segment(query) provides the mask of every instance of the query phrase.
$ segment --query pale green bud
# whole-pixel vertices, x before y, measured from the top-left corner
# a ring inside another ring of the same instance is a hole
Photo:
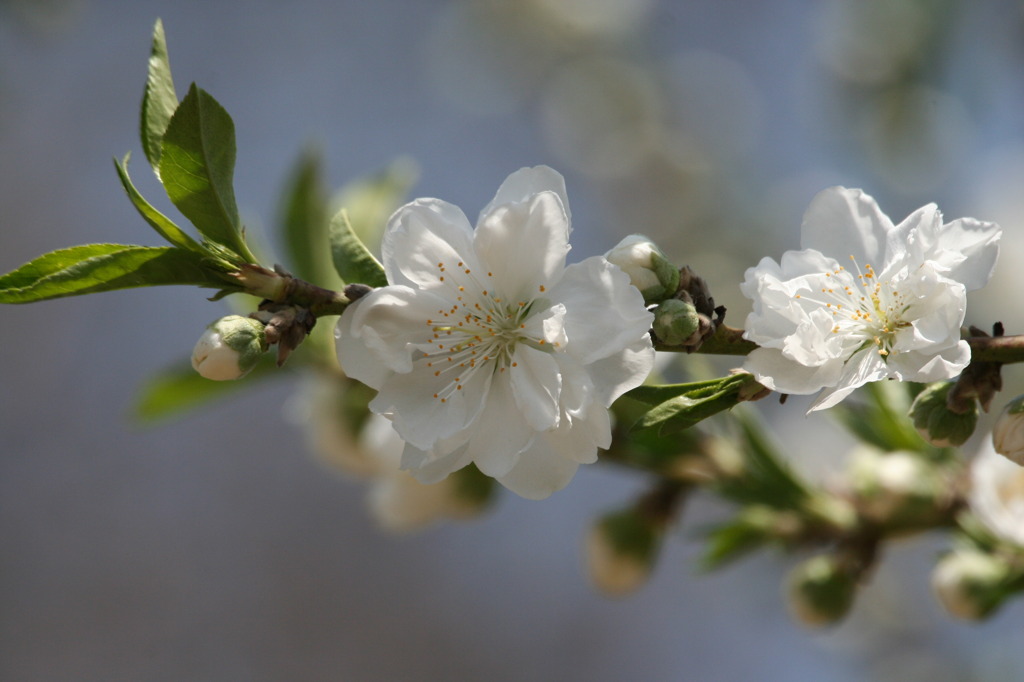
[[[932,575],[932,587],[943,607],[953,616],[967,620],[979,620],[988,616],[1000,605],[1007,594],[1006,583],[1011,569],[1004,559],[975,550],[960,550],[946,555],[938,563]]]
[[[788,604],[793,615],[803,624],[814,627],[831,625],[842,619],[848,612],[852,605],[856,590],[856,580],[837,558],[827,555],[822,555],[812,558],[798,565],[791,571],[788,581]]]
[[[266,339],[263,323],[253,319],[237,315],[231,315],[219,319],[209,325],[194,347],[191,359],[193,368],[205,378],[218,381],[239,379],[252,369],[269,346]]]
[[[652,241],[642,235],[635,234],[626,237],[605,255],[606,259],[619,267],[629,275],[632,284],[643,293],[645,302],[649,304],[663,300],[674,295],[679,283],[679,271]]]
[[[995,450],[1017,464],[1024,466],[1024,394],[1009,402],[997,420],[993,430],[993,443]]]
[[[669,346],[678,346],[691,345],[703,338],[702,320],[693,304],[676,299],[663,300],[654,310],[653,332],[658,339]]]
[[[856,450],[851,459],[849,470],[850,485],[858,508],[864,516],[876,522],[885,524],[910,525],[924,522],[935,514],[939,501],[947,492],[947,482],[940,468],[915,453],[905,451],[885,452],[866,446]]]
[[[973,433],[977,424],[979,412],[977,402],[972,399],[964,404],[968,411],[961,413],[949,408],[948,397],[955,384],[950,382],[938,382],[929,385],[914,399],[909,411],[913,424],[924,440],[937,447],[961,446]]]
[[[659,550],[664,526],[636,509],[632,508],[607,514],[596,522],[587,536],[586,553],[589,575],[595,586],[608,596],[623,596],[640,588],[648,579]]]

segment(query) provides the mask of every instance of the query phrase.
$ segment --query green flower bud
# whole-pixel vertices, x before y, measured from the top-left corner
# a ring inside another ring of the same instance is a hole
[[[940,468],[915,453],[905,451],[885,452],[869,447],[857,448],[851,458],[849,473],[850,484],[858,508],[864,516],[878,523],[904,526],[924,523],[934,516],[948,489],[948,482]]]
[[[948,397],[955,384],[951,382],[938,382],[929,385],[916,397],[910,408],[909,414],[916,429],[927,442],[938,447],[961,446],[973,433],[977,424],[979,412],[977,402],[972,400],[966,403],[967,412],[961,413],[951,409],[948,402]]]
[[[237,315],[231,315],[219,319],[209,325],[194,347],[191,360],[193,368],[205,378],[218,381],[238,379],[245,375],[255,366],[261,355],[267,351],[269,346],[264,331],[264,325],[257,320]]]
[[[856,589],[856,578],[833,556],[820,555],[798,565],[790,573],[788,583],[788,604],[792,613],[799,621],[808,626],[819,627],[834,624],[845,616],[852,605]]]
[[[658,339],[670,346],[679,346],[690,345],[703,339],[702,321],[693,304],[676,299],[670,299],[663,302],[654,309],[653,331]]]
[[[590,578],[596,587],[609,596],[623,596],[637,590],[647,581],[660,548],[664,526],[635,508],[609,513],[598,520],[590,530],[586,543],[586,555]]]
[[[947,612],[956,617],[967,620],[982,620],[993,613],[1007,595],[1006,581],[1010,573],[1010,567],[1002,558],[975,550],[962,550],[948,554],[941,559],[932,575],[932,588]]]
[[[670,262],[653,242],[644,236],[634,234],[627,237],[606,254],[607,260],[618,266],[629,275],[632,284],[640,290],[647,304],[658,302],[674,295],[679,283],[679,270]]]
[[[1024,394],[1009,402],[997,420],[993,430],[993,443],[995,450],[1017,464],[1024,466]]]

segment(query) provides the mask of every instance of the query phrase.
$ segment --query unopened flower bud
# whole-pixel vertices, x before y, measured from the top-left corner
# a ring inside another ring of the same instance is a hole
[[[636,590],[646,583],[660,548],[663,526],[638,510],[633,508],[611,513],[599,519],[590,530],[586,543],[586,554],[590,578],[596,587],[609,596],[623,596]]]
[[[995,450],[1017,464],[1024,466],[1024,394],[1009,402],[997,420],[993,430],[993,443]]]
[[[632,284],[640,290],[648,304],[663,300],[675,294],[679,281],[679,270],[669,262],[657,246],[645,236],[633,234],[627,237],[606,254],[607,260],[618,266],[629,275]]]
[[[851,459],[849,474],[851,487],[858,508],[864,516],[878,523],[902,525],[913,525],[927,521],[937,512],[939,502],[947,492],[947,481],[938,467],[915,453],[905,451],[885,452],[869,447],[857,449]]]
[[[701,318],[693,304],[676,299],[663,300],[654,310],[653,332],[658,339],[669,346],[683,346],[700,341],[703,337],[701,323]]]
[[[812,558],[798,565],[791,571],[788,581],[788,604],[793,615],[806,626],[819,627],[833,624],[843,618],[848,612],[852,604],[856,590],[856,580],[837,558],[829,555],[822,555]]]
[[[191,359],[193,368],[205,378],[220,381],[238,379],[248,373],[257,363],[261,355],[267,351],[268,347],[263,324],[257,320],[237,315],[231,315],[219,319],[209,325],[194,347]]]
[[[1005,583],[1010,573],[1010,568],[1002,558],[975,550],[963,550],[950,553],[941,559],[932,575],[932,588],[947,612],[956,617],[967,620],[979,620],[988,616],[1001,604],[1007,593]]]
[[[948,400],[949,395],[955,384],[951,382],[938,382],[929,385],[916,397],[910,408],[909,414],[916,429],[925,440],[936,447],[961,446],[972,434],[977,424],[979,411],[976,400],[963,401],[966,412],[961,413],[951,409]]]

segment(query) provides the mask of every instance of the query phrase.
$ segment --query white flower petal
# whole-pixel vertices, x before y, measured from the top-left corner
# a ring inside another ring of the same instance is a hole
[[[515,466],[505,475],[496,479],[504,486],[524,498],[536,500],[544,499],[567,485],[574,475],[579,465],[578,462],[565,455],[566,451],[561,449],[565,444],[562,438],[552,439],[550,432],[537,435],[530,447],[521,453]],[[590,442],[589,438],[584,434],[576,438],[581,449],[596,449]],[[567,429],[571,433],[573,429]]]
[[[591,363],[585,367],[593,381],[595,403],[608,408],[615,400],[626,392],[643,384],[653,368],[656,356],[649,334],[644,334],[620,351]]]
[[[403,469],[408,470],[419,483],[431,485],[442,481],[452,473],[462,468],[470,463],[464,446],[455,448],[441,455],[425,452],[411,444],[407,444],[403,456]]]
[[[512,390],[517,406],[528,424],[537,431],[544,431],[559,425],[559,404],[562,380],[558,365],[551,354],[520,344],[516,349],[512,357],[513,363],[508,368]]]
[[[591,405],[588,411],[586,420],[584,424],[574,424],[574,427],[585,429],[594,448],[589,449],[582,447],[566,450],[565,454],[580,463],[592,463],[597,461],[598,454],[596,448],[608,449],[611,445],[612,440],[610,412],[596,403]]]
[[[526,201],[498,206],[481,218],[474,239],[475,249],[481,261],[487,263],[488,282],[493,281],[495,288],[511,301],[531,301],[561,275],[568,251],[569,220],[560,199],[554,192],[543,192]]]
[[[444,287],[446,279],[449,285],[464,284],[466,268],[481,270],[477,263],[472,246],[472,229],[465,215],[458,207],[437,199],[418,199],[396,210],[390,219],[383,237],[382,247],[383,263],[389,283],[407,285],[417,288],[431,288]]]
[[[916,210],[888,233],[886,247],[887,253],[892,255],[885,264],[884,271],[879,274],[883,279],[896,276],[895,269],[906,266],[913,266],[921,264],[928,260],[928,253],[935,248],[942,223],[942,217],[935,204],[929,204]],[[875,265],[881,268],[882,262]]]
[[[594,402],[595,392],[594,384],[588,367],[584,367],[573,357],[565,352],[552,355],[558,366],[558,370],[562,377],[562,390],[560,402],[561,409],[571,418],[582,418],[588,413],[591,406]],[[602,409],[608,406],[601,403]]]
[[[998,255],[1001,230],[995,223],[981,221],[971,218],[962,218],[942,226],[936,250],[928,254],[928,259],[936,263],[948,278],[963,283],[968,291],[979,289],[987,284],[993,272]]]
[[[938,350],[900,352],[889,358],[887,364],[891,376],[902,380],[918,382],[931,382],[944,380],[959,375],[970,363],[971,353],[969,344],[965,341],[958,341],[952,345]]]
[[[518,460],[518,455],[530,444],[535,432],[517,406],[507,372],[493,379],[486,405],[474,424],[474,431],[467,444],[466,457],[475,463],[483,474],[493,477],[500,477],[508,473]]]
[[[494,198],[481,212],[478,221],[482,222],[485,216],[489,215],[496,207],[507,204],[526,202],[534,196],[543,192],[554,192],[559,198],[567,218],[571,223],[571,216],[564,179],[562,175],[548,166],[541,165],[530,168],[523,168],[511,174],[500,186]]]
[[[413,368],[413,353],[430,339],[431,327],[425,322],[448,306],[448,301],[429,292],[417,291],[404,286],[390,286],[375,290],[354,303],[343,313],[336,329],[337,345],[341,367],[350,376],[379,390],[388,372],[408,373]]]
[[[841,374],[843,364],[839,360],[817,366],[805,366],[787,357],[779,350],[771,348],[757,348],[749,354],[743,364],[743,369],[753,375],[764,386],[780,393],[803,395],[814,393],[829,385],[834,385]]]
[[[449,373],[440,373],[423,358],[414,363],[412,371],[404,374],[393,374],[384,382],[369,408],[379,414],[391,414],[395,428],[404,441],[424,450],[433,449],[440,440],[452,437],[467,427],[479,414],[486,402],[492,374],[478,372],[454,377]]]
[[[851,255],[863,266],[870,264],[880,268],[883,264],[888,233],[894,229],[892,222],[880,209],[873,198],[859,189],[848,189],[844,187],[834,187],[824,190],[814,197],[804,216],[801,232],[801,246],[805,249],[814,249],[824,254],[829,254],[838,259],[844,259]]]
[[[572,343],[570,351],[584,364],[588,364],[620,350],[648,332],[653,321],[653,314],[647,310],[640,292],[630,284],[627,274],[598,255],[567,267],[562,278],[550,293],[551,299],[564,302],[567,312],[565,322],[566,331]]]
[[[808,413],[834,406],[857,388],[869,382],[876,381],[886,378],[889,374],[885,362],[875,347],[871,346],[854,354],[843,366],[843,370],[839,379],[833,388],[828,388],[821,393],[808,411]]]

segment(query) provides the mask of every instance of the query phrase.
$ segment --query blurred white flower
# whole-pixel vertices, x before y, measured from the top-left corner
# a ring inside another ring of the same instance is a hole
[[[570,218],[563,179],[556,171],[542,166],[514,172],[500,187],[493,201],[482,211],[475,231],[459,208],[437,199],[418,199],[395,212],[387,226],[381,251],[389,284],[361,298],[344,312],[337,327],[339,361],[347,374],[378,390],[370,410],[391,418],[405,445],[401,464],[423,482],[436,482],[473,461],[481,471],[526,498],[541,499],[568,484],[580,463],[595,462],[598,448],[610,446],[609,405],[622,393],[642,383],[653,365],[654,353],[648,332],[653,318],[626,274],[600,256],[566,267]]]
[[[587,534],[585,542],[585,552],[590,579],[596,587],[608,596],[622,596],[636,591],[647,582],[658,554],[667,521],[640,509],[632,508],[606,514],[594,523]]]
[[[744,365],[764,385],[781,393],[810,394],[822,391],[810,410],[830,408],[862,384],[887,378],[928,382],[956,377],[970,361],[970,346],[958,334],[965,315],[966,292],[986,285],[994,268],[1001,231],[996,224],[965,218],[945,224],[934,203],[920,208],[896,226],[881,212],[874,199],[860,190],[834,187],[817,194],[807,211],[802,225],[801,250],[785,252],[780,264],[767,257],[748,271],[741,289],[753,302],[753,311],[747,318],[744,337],[761,346],[749,355]]]
[[[372,516],[385,529],[397,532],[415,531],[442,520],[470,518],[480,513],[487,504],[487,497],[462,488],[466,479],[454,476],[432,485],[419,483],[407,472],[399,469],[404,444],[386,418],[370,414],[357,436],[346,415],[346,380],[336,376],[315,376],[308,379],[287,406],[288,416],[302,431],[312,451],[323,461],[344,473],[366,480],[368,484],[367,503]]]
[[[390,420],[371,413],[360,435],[360,450],[375,469],[371,476],[368,504],[372,514],[379,524],[388,530],[402,532],[414,531],[446,519],[466,519],[478,515],[486,505],[488,499],[466,494],[460,487],[461,480],[456,474],[434,484],[421,483],[407,471],[400,469],[401,456],[405,445],[392,426]]]
[[[994,450],[1018,465],[1024,465],[1024,396],[1018,396],[1007,404],[997,420],[993,430],[992,439]]]
[[[1024,468],[996,452],[985,439],[982,449],[971,463],[971,486],[968,499],[971,510],[992,533],[1007,542],[1024,548]]]

